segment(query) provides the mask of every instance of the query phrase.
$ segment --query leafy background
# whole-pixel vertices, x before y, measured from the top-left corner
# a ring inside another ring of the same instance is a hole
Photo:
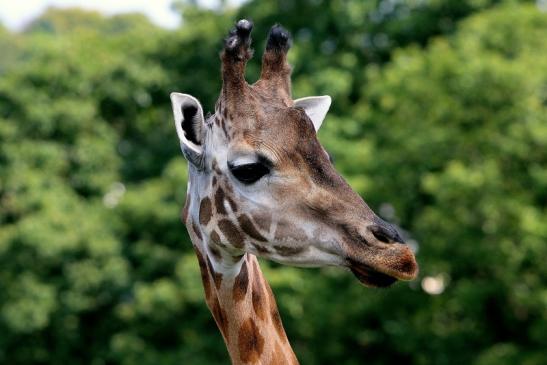
[[[249,66],[248,79],[256,79],[267,29],[278,21],[293,32],[294,97],[331,94],[334,104],[319,135],[344,176],[379,214],[410,232],[422,270],[415,282],[398,284],[387,290],[364,290],[349,273],[333,269],[296,269],[262,262],[276,294],[286,329],[302,364],[404,364],[543,365],[547,363],[547,21],[546,1],[442,0],[345,0],[265,1],[251,0],[238,7],[201,8],[195,1],[175,2],[184,24],[172,31],[157,28],[139,14],[108,17],[80,10],[49,10],[18,34],[0,27],[0,364],[227,364],[227,352],[204,302],[197,264],[179,215],[185,197],[186,165],[179,151],[167,94],[174,90],[192,93],[211,111],[220,88],[218,52],[227,29],[240,17],[253,18],[256,56]]]

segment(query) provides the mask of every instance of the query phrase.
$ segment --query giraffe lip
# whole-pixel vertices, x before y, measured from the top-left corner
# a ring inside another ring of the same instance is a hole
[[[365,250],[358,252],[354,249],[352,251],[348,250],[349,254],[346,258],[347,265],[352,272],[363,285],[371,287],[388,287],[398,280],[406,281],[415,279],[419,270],[417,262],[414,254],[408,246],[396,243],[380,247],[372,246]]]
[[[399,279],[384,273],[382,273],[365,264],[357,262],[353,260],[349,260],[349,267],[351,271],[362,284],[368,287],[389,287]]]

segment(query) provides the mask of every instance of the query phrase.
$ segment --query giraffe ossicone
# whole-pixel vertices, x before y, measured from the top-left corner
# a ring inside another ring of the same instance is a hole
[[[189,162],[188,194],[182,217],[194,245],[200,268],[207,303],[220,330],[234,364],[298,364],[285,334],[273,294],[259,267],[257,256],[290,265],[303,266],[340,266],[348,269],[365,285],[371,287],[386,287],[398,280],[412,280],[417,274],[418,268],[414,255],[393,226],[378,217],[335,170],[316,135],[330,107],[330,96],[310,97],[292,100],[291,93],[290,67],[286,59],[291,43],[289,33],[278,25],[271,28],[263,57],[260,79],[250,86],[244,76],[246,63],[252,57],[251,40],[252,22],[240,20],[226,38],[222,54],[222,88],[213,114],[205,119],[202,106],[196,98],[186,94],[172,93],[171,97],[177,132],[183,153]]]

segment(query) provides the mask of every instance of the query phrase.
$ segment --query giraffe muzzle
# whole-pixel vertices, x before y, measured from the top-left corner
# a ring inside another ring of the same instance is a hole
[[[387,287],[399,280],[412,280],[417,276],[418,270],[418,266],[414,255],[409,246],[407,246],[395,226],[384,221],[378,217],[374,217],[372,224],[367,227],[365,237],[357,235],[359,238],[359,244],[354,242],[355,238],[346,242],[345,249],[349,252],[348,267],[363,285],[370,287]]]
[[[347,258],[348,266],[351,271],[364,286],[371,287],[387,287],[399,280],[407,281],[415,279],[418,273],[418,265],[414,255],[408,246],[398,243],[380,246],[374,245],[359,255],[359,258]]]

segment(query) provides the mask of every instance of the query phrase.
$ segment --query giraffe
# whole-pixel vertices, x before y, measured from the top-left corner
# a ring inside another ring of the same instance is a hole
[[[229,33],[221,53],[222,88],[213,114],[205,119],[202,106],[196,98],[186,94],[172,93],[171,98],[176,128],[182,152],[188,161],[189,173],[186,203],[182,212],[182,219],[188,230],[199,264],[206,302],[221,333],[233,364],[298,364],[283,327],[273,293],[260,268],[257,256],[284,264],[306,267],[319,266],[340,266],[348,269],[367,287],[386,287],[398,280],[412,280],[417,274],[418,267],[414,255],[393,226],[378,217],[335,170],[316,135],[330,106],[330,96],[308,97],[295,100],[291,98],[291,68],[286,59],[291,43],[289,33],[279,25],[274,25],[269,32],[259,80],[251,85],[246,82],[244,74],[247,61],[252,57],[251,38],[252,23],[242,18]]]

